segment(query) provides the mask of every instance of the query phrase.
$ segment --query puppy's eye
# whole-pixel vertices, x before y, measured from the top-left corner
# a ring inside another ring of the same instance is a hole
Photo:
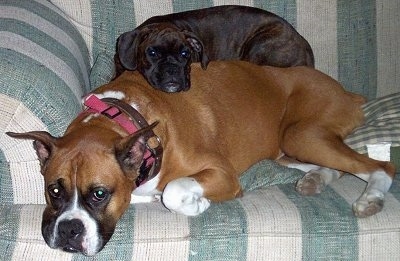
[[[108,197],[109,193],[105,188],[97,188],[93,190],[93,192],[92,197],[93,201],[98,202],[100,202],[104,200]]]
[[[181,51],[180,55],[184,58],[189,58],[190,56],[190,52],[186,50],[182,50],[184,51]]]
[[[153,48],[148,48],[147,50],[147,54],[151,57],[156,57],[158,55],[157,51]]]

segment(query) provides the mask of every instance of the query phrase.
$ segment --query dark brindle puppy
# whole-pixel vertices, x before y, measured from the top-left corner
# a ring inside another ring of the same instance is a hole
[[[314,67],[314,59],[312,50],[308,42],[284,19],[272,13],[256,8],[241,6],[218,6],[215,7],[160,16],[150,18],[134,30],[124,33],[119,37],[117,45],[117,52],[115,56],[116,72],[116,78],[125,70],[138,70],[154,88],[167,92],[187,91],[190,87],[190,63],[195,62],[201,62],[202,68],[206,69],[209,60],[246,60],[257,64],[284,67],[303,65]]]

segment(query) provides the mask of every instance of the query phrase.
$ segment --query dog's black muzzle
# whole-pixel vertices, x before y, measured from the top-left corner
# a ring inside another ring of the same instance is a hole
[[[166,62],[158,65],[158,66],[154,72],[153,79],[153,86],[155,86],[162,91],[170,93],[184,91],[188,90],[190,86],[189,71],[189,65],[183,65],[178,63],[170,62]]]
[[[58,239],[56,244],[65,251],[70,252],[82,252],[82,245],[83,235],[85,231],[84,225],[81,220],[77,219],[73,219],[71,220],[67,220],[61,221],[58,225],[58,235],[57,239]]]

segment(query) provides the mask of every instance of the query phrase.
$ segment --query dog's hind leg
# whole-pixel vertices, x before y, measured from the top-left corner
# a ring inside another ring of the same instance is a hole
[[[335,177],[339,177],[339,174],[324,169],[327,168],[334,170],[341,171],[353,174],[363,179],[368,183],[366,188],[362,195],[353,205],[354,214],[359,217],[367,217],[379,212],[383,208],[384,196],[389,189],[395,174],[395,167],[389,162],[384,162],[371,159],[364,155],[359,154],[344,144],[341,138],[326,131],[321,135],[321,130],[311,127],[306,130],[301,131],[297,128],[296,132],[286,133],[287,141],[283,140],[283,149],[286,154],[301,161],[324,167],[317,170],[311,170],[297,185],[300,192],[308,190],[303,188],[305,184],[315,183],[323,184],[328,180]],[[311,192],[318,193],[318,188]],[[315,177],[320,174],[320,178]]]
[[[280,164],[290,168],[298,169],[306,173],[296,184],[296,188],[297,192],[305,196],[317,194],[321,193],[327,185],[339,179],[342,173],[339,171],[333,169],[327,168],[312,164],[304,163],[288,157],[284,156],[276,161]]]
[[[353,203],[353,210],[356,216],[361,217],[367,217],[372,215],[378,212],[383,208],[384,202],[384,195],[389,189],[392,183],[393,177],[389,176],[384,170],[377,170],[373,172],[365,174],[359,173],[354,175],[368,182],[368,184],[364,192],[361,196],[357,201]]]

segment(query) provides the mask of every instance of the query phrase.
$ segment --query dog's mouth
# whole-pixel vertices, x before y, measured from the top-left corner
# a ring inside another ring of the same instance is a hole
[[[162,84],[161,89],[166,92],[170,93],[183,91],[183,88],[181,84],[177,82],[173,81],[172,81]]]
[[[74,253],[78,253],[79,252],[84,253],[83,249],[79,246],[73,246],[73,245],[68,243],[64,246],[63,246],[62,250],[66,252]]]

